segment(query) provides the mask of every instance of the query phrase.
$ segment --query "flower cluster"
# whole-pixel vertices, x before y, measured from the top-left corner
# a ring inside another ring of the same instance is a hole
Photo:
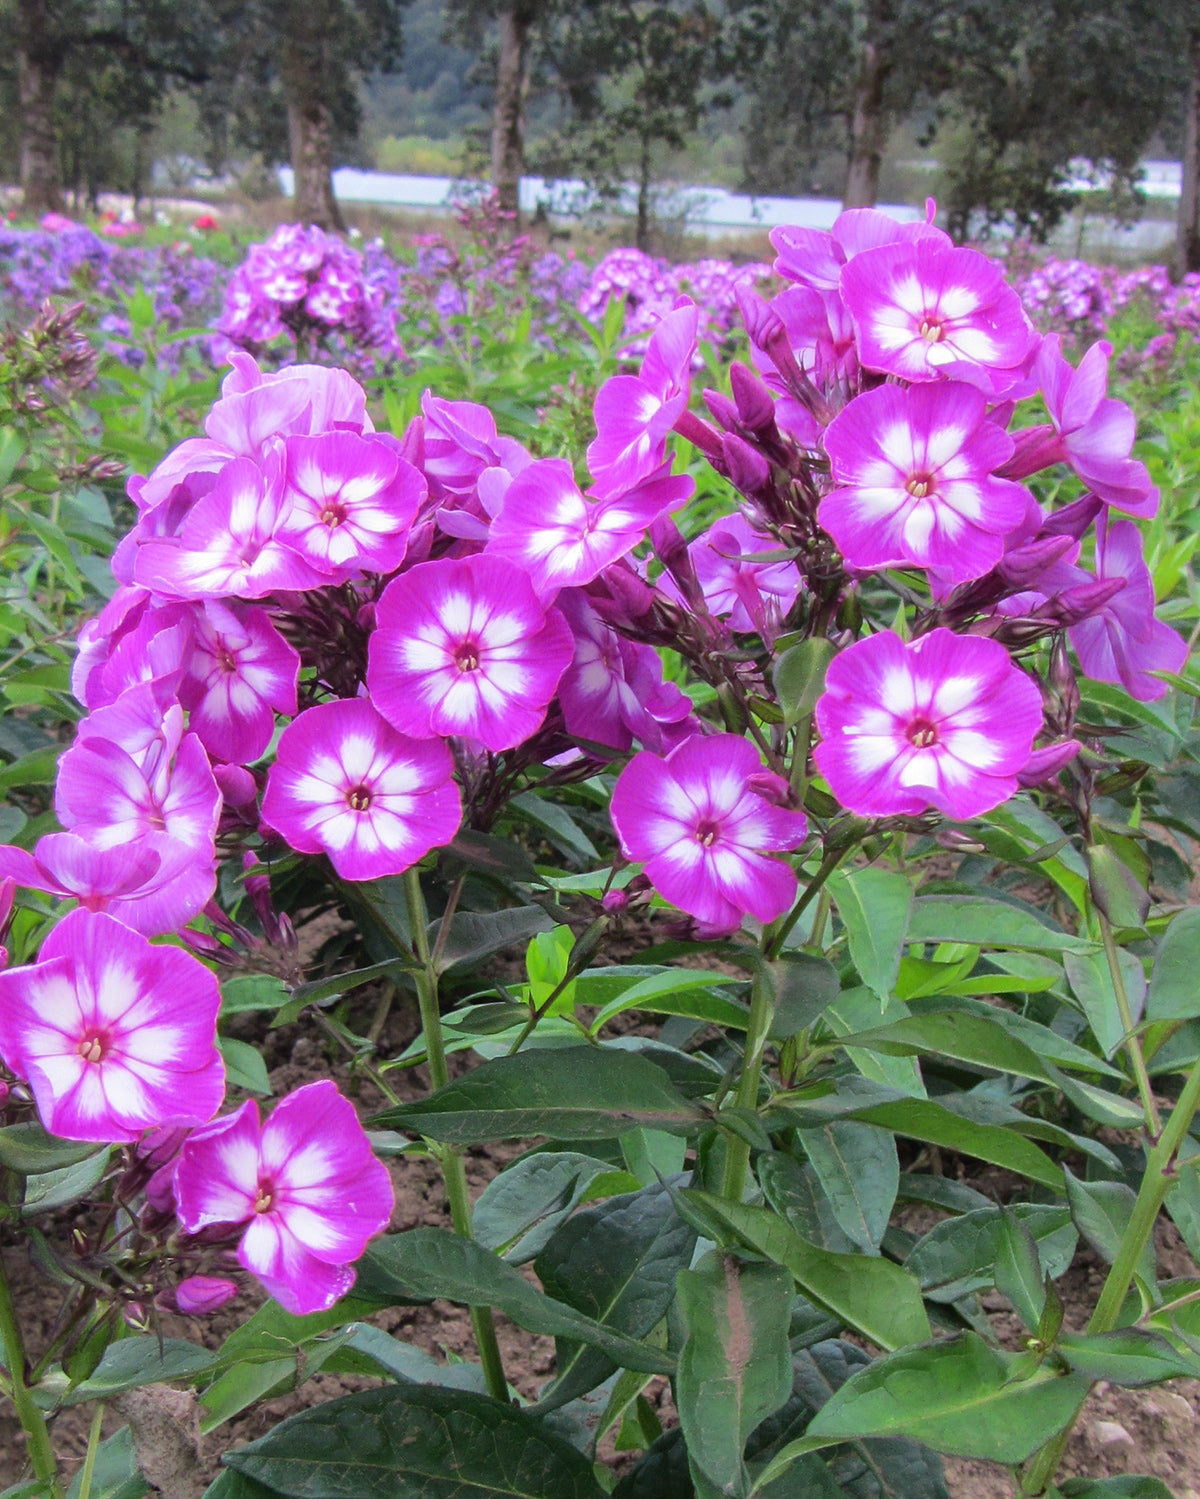
[[[740,286],[753,287],[771,276],[771,267],[757,262],[740,265],[710,257],[694,263],[675,264],[633,248],[620,248],[607,253],[592,270],[590,281],[578,299],[579,311],[594,321],[601,320],[611,297],[624,301],[626,316],[624,331],[633,347],[643,348],[645,337],[671,309],[680,294],[692,299],[700,311],[700,337],[720,344],[738,327],[737,291]]]
[[[365,276],[363,256],[334,235],[314,226],[282,225],[266,242],[252,246],[246,261],[234,271],[225,289],[225,305],[216,327],[232,344],[249,349],[258,348],[287,333],[305,346],[331,332],[343,333],[357,344],[377,351],[384,359],[402,358],[403,352],[396,332],[394,310],[389,307],[378,286]]]

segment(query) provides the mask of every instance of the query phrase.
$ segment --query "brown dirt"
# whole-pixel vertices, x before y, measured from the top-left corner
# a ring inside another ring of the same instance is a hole
[[[1200,1383],[1178,1380],[1168,1387],[1133,1391],[1099,1385],[1092,1394],[1064,1462],[1062,1476],[1143,1473],[1161,1476],[1178,1499],[1200,1499]],[[371,1385],[373,1381],[318,1373],[293,1392],[258,1404],[205,1438],[201,1447],[203,1477],[216,1477],[221,1452],[260,1436],[291,1413]],[[473,1357],[473,1337],[466,1309],[437,1301],[430,1306],[391,1308],[372,1317],[374,1323],[439,1359]],[[264,1049],[275,1097],[317,1077],[334,1075],[345,1090],[348,1081],[341,1059],[323,1039],[289,1028],[267,1034]],[[391,1162],[396,1198],[393,1232],[423,1225],[449,1226],[438,1170],[432,1161],[407,1158]],[[5,1260],[30,1350],[36,1354],[47,1338],[58,1306],[42,1273],[9,1246]],[[498,1334],[508,1377],[522,1395],[530,1398],[553,1370],[554,1341],[534,1336],[498,1318]],[[162,1318],[163,1333],[216,1345],[264,1299],[251,1287],[210,1319]],[[1006,1472],[986,1463],[951,1460],[945,1466],[953,1499],[1009,1499],[1014,1491]],[[1098,1293],[1103,1268],[1083,1253],[1059,1286],[1067,1303],[1067,1325],[1082,1327]],[[7,1402],[0,1406],[0,1489],[22,1477],[23,1453],[19,1427]],[[71,1409],[56,1422],[54,1440],[69,1472],[80,1462],[86,1443],[88,1412]],[[467,1174],[473,1197],[517,1153],[513,1146],[473,1148],[467,1155]],[[1171,1225],[1164,1225],[1160,1240],[1160,1268],[1171,1276],[1196,1273]],[[415,1014],[401,1007],[389,1020],[383,1052],[396,1055],[416,1033]],[[423,1068],[389,1074],[389,1083],[401,1097],[422,1097],[428,1088]],[[999,1297],[985,1303],[1003,1340],[1014,1341],[1020,1331]],[[664,1426],[675,1423],[668,1385],[657,1380],[647,1392]],[[365,1078],[357,1097],[366,1116],[384,1102]],[[66,1213],[49,1226],[54,1241],[62,1243],[73,1223]],[[106,1435],[123,1425],[128,1415],[109,1409],[103,1426]],[[449,1059],[453,1073],[469,1065],[461,1054]],[[610,1437],[603,1455],[613,1462]],[[622,1468],[633,1459],[616,1457]]]

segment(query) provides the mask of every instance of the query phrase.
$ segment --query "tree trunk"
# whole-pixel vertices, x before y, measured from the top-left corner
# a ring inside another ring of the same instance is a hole
[[[636,234],[635,238],[636,248],[648,254],[650,247],[650,201],[652,177],[652,142],[648,136],[642,136],[639,169],[637,203]]]
[[[893,64],[890,31],[893,23],[892,0],[867,0],[861,15],[861,35],[858,73],[852,93],[848,171],[843,203],[844,208],[874,206],[877,200],[880,169],[888,132],[888,124],[884,108],[884,84]]]
[[[18,91],[21,115],[20,173],[24,212],[34,214],[63,210],[63,202],[58,172],[57,143],[54,119],[55,95],[63,59],[60,51],[54,48],[49,37],[46,0],[20,0],[17,52]]]
[[[1181,190],[1177,239],[1177,271],[1180,276],[1200,270],[1200,24],[1191,31],[1189,42],[1190,74],[1184,137]]]
[[[328,108],[321,101],[309,100],[304,103],[288,103],[289,138],[294,178],[294,209],[298,223],[315,225],[327,230],[343,230],[345,226],[334,194],[332,180],[332,132]]]
[[[500,15],[500,44],[491,147],[491,178],[493,194],[500,211],[511,216],[511,229],[514,234],[519,229],[519,188],[524,162],[525,104],[527,81],[527,49],[532,17],[529,7],[520,0],[508,0]]]

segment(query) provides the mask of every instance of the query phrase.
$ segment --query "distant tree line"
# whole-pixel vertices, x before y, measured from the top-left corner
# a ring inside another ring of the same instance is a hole
[[[804,192],[819,159],[842,158],[847,205],[874,203],[885,153],[898,125],[918,126],[922,143],[935,146],[942,168],[942,204],[957,234],[1002,221],[1043,238],[1073,204],[1073,161],[1091,161],[1117,209],[1135,206],[1138,161],[1154,139],[1180,153],[1185,169],[1179,223],[1180,268],[1200,270],[1200,3],[1196,0],[441,0],[444,37],[476,62],[461,87],[490,105],[492,189],[516,223],[519,178],[526,169],[584,178],[603,199],[635,184],[638,244],[650,241],[653,190],[670,155],[686,149],[711,111],[736,107],[744,141],[744,187],[752,192]],[[354,152],[365,81],[395,67],[402,52],[405,0],[0,0],[0,86],[11,102],[0,137],[18,157],[27,208],[58,207],[64,178],[90,191],[105,174],[104,143],[123,131],[135,183],[155,115],[168,91],[186,89],[196,100],[207,156],[216,165],[240,148],[294,164],[297,216],[336,228],[341,220],[331,184],[332,166]],[[525,126],[533,100],[543,126],[530,144]],[[423,38],[436,0],[418,0]]]

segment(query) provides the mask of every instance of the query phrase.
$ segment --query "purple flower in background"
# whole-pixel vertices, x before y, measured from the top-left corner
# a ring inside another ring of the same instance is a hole
[[[387,720],[404,733],[420,738],[436,735],[465,737],[495,752],[519,745],[537,730],[572,655],[572,632],[560,613],[541,604],[525,574],[511,562],[488,554],[453,560],[445,559],[419,564],[392,581],[381,596],[376,611],[377,628],[370,641],[367,683],[372,701]]]
[[[1059,457],[1068,463],[1085,485],[1106,502],[1141,518],[1156,514],[1159,496],[1144,463],[1131,457],[1136,434],[1136,418],[1126,403],[1106,397],[1108,364],[1112,347],[1103,341],[1093,344],[1075,370],[1061,355],[1059,335],[1049,335],[1041,345],[1031,372],[1042,390],[1059,443]]]
[[[337,431],[310,437],[291,437],[285,443],[284,498],[275,536],[317,570],[339,581],[359,571],[392,572],[403,562],[410,526],[427,493],[425,480],[411,464],[401,459],[387,438]]]
[[[594,401],[597,436],[587,449],[588,465],[593,477],[595,493],[601,496],[631,490],[638,482],[660,469],[665,461],[665,439],[689,402],[691,363],[696,347],[697,307],[687,301],[665,316],[652,335],[638,376],[616,375],[605,382]]]
[[[340,1095],[332,1081],[323,1080],[298,1089],[278,1103],[264,1126],[252,1099],[233,1114],[194,1132],[181,1148],[174,1185],[180,1223],[189,1234],[221,1225],[248,1225],[238,1250],[238,1259],[291,1314],[300,1315],[328,1309],[354,1285],[356,1262],[370,1238],[387,1227],[395,1197],[386,1167],[376,1159],[351,1103]]]
[[[688,476],[654,475],[626,493],[616,493],[598,501],[586,500],[576,484],[570,462],[560,459],[543,459],[531,464],[510,484],[488,540],[487,553],[508,559],[526,572],[538,594],[549,602],[560,588],[581,586],[594,580],[604,569],[637,546],[653,521],[662,513],[684,504],[694,491],[694,481]]]
[[[1144,560],[1140,533],[1134,523],[1125,520],[1098,526],[1096,542],[1096,570],[1099,580],[1125,579],[1125,587],[1104,603],[1099,612],[1073,625],[1068,632],[1084,673],[1093,680],[1120,684],[1138,701],[1155,701],[1166,695],[1168,683],[1150,674],[1157,671],[1181,673],[1188,657],[1187,643],[1176,631],[1155,618],[1153,581]]]
[[[840,653],[830,665],[815,717],[822,739],[815,751],[816,762],[838,801],[849,810],[866,817],[917,815],[932,806],[956,820],[978,816],[1012,796],[1043,724],[1042,696],[1035,682],[1014,666],[1006,650],[998,642],[938,629],[908,645],[889,630],[860,641]]]
[[[754,747],[737,735],[692,736],[664,759],[646,750],[634,756],[618,778],[612,794],[611,815],[625,857],[644,863],[644,872],[660,895],[716,933],[737,930],[745,914],[767,923],[785,912],[796,897],[797,877],[789,865],[769,855],[796,848],[807,834],[805,815],[775,806],[753,790],[754,778],[762,776],[764,768]]]
[[[161,1125],[201,1123],[213,1115],[224,1097],[224,1068],[215,1040],[220,991],[215,977],[193,957],[175,947],[157,947],[108,915],[77,911],[66,916],[46,938],[37,963],[0,974],[0,1054],[12,1071],[29,1082],[45,1129],[61,1138],[105,1142],[133,1141],[146,1129]]]
[[[832,422],[824,435],[835,487],[821,502],[817,517],[854,569],[910,565],[938,569],[957,582],[982,576],[1001,559],[1005,536],[1024,520],[1029,496],[1019,484],[995,477],[995,471],[1012,455],[1012,439],[988,417],[985,396],[971,385],[948,381],[903,387],[888,384],[859,394]]]
[[[178,538],[147,541],[139,548],[133,574],[140,585],[166,597],[187,598],[234,596],[255,600],[277,591],[301,591],[326,582],[320,571],[281,540],[277,534],[286,503],[281,461],[269,463],[265,471],[249,459],[234,459],[224,466],[213,489],[189,511]]]
[[[419,861],[431,849],[451,842],[461,822],[461,808],[449,751],[435,739],[414,740],[396,732],[364,698],[324,703],[304,710],[282,734],[263,800],[263,820],[297,852],[328,855],[339,876],[355,882],[400,873]]]
[[[246,764],[265,754],[275,730],[275,714],[295,715],[300,658],[296,650],[281,637],[264,610],[206,600],[195,616],[193,646],[187,674],[180,688],[180,701],[189,713],[188,724],[214,761]]]
[[[571,590],[559,595],[558,606],[570,625],[575,638],[573,659],[557,688],[568,733],[580,741],[626,751],[636,738],[645,747],[661,752],[665,749],[664,737],[683,734],[692,710],[690,701],[675,685],[664,682],[661,657],[652,647],[627,640],[603,622],[583,593]]]
[[[840,276],[840,291],[859,334],[859,358],[864,367],[915,382],[950,376],[977,384],[990,395],[1000,395],[1017,383],[1038,338],[1015,292],[1006,283],[1001,269],[975,250],[952,248],[924,237],[915,242],[885,245],[856,256],[845,265]]]

